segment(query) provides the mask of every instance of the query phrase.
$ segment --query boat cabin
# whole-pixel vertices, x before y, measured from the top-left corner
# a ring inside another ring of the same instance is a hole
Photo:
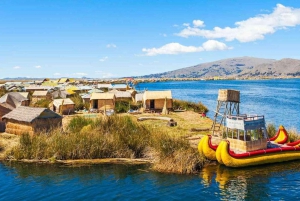
[[[263,115],[228,115],[226,118],[226,139],[230,142],[230,146],[233,150],[241,152],[245,152],[258,150],[267,148],[268,137],[265,125],[265,120]]]

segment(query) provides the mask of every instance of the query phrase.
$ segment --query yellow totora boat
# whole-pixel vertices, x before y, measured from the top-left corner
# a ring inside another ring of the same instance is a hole
[[[207,158],[210,160],[217,160],[216,156],[216,152],[218,145],[212,145],[211,141],[211,137],[209,134],[208,136],[204,136],[200,141],[198,145],[198,151],[202,154]]]
[[[238,154],[230,150],[230,142],[228,141],[222,141],[217,149],[217,153],[219,153],[221,157],[217,157],[219,163],[221,163],[229,167],[241,167],[258,165],[272,163],[281,162],[300,159],[300,149],[299,145],[295,146],[279,146],[279,147],[260,150],[243,153]]]
[[[286,131],[283,126],[280,126],[278,131],[274,138],[270,138],[273,140],[271,141],[266,138],[265,128],[263,133],[259,134],[257,132],[237,132],[237,137],[232,134],[231,138],[227,133],[227,139],[220,142],[219,145],[212,145],[212,136],[208,135],[208,136],[203,137],[199,143],[198,148],[199,152],[211,160],[217,160],[221,164],[223,164],[229,167],[241,167],[265,164],[270,163],[282,162],[287,161],[293,160],[300,159],[300,140],[292,143],[288,143],[288,135]],[[248,124],[253,128],[264,128],[264,120],[263,116],[256,116],[246,122],[244,126]],[[232,127],[229,122],[228,125]],[[240,133],[244,135],[239,136]],[[242,119],[246,120],[247,118]]]

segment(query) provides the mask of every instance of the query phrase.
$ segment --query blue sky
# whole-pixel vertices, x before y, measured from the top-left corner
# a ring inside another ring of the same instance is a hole
[[[148,0],[103,0],[99,1],[51,0],[36,1],[32,0],[0,0],[0,78],[11,77],[48,77],[52,78],[65,77],[78,77],[105,78],[143,75],[168,71],[226,58],[245,56],[279,59],[284,58],[291,58],[300,59],[299,48],[300,42],[300,0],[273,1],[251,0]]]

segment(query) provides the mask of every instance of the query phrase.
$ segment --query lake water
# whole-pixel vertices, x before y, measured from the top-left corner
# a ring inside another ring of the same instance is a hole
[[[278,128],[280,124],[288,128],[294,128],[300,131],[300,79],[287,79],[285,80],[236,80],[214,81],[197,81],[175,82],[142,83],[137,86],[141,90],[147,89],[150,90],[171,90],[172,92],[173,98],[178,99],[187,100],[195,102],[201,102],[208,107],[209,111],[208,116],[212,118],[216,109],[218,92],[219,89],[232,89],[240,91],[240,113],[255,114],[264,115],[267,123],[274,123]]]
[[[86,167],[63,167],[56,165],[24,164],[25,163],[0,163],[0,200],[111,200],[291,200],[300,198],[299,185],[300,187],[300,163],[297,161],[284,164],[276,164],[256,167],[254,168],[232,169],[218,165],[206,167],[199,175],[184,175],[166,174],[149,171],[147,166],[143,165],[136,166],[126,165],[97,165]]]
[[[85,167],[67,167],[56,165],[13,163],[0,163],[0,200],[184,200],[290,200],[300,198],[300,161],[266,165],[256,167],[236,169],[215,165],[204,168],[199,175],[186,175],[166,174],[150,171],[146,165],[133,166],[129,165],[97,165]],[[267,122],[272,122],[277,125],[282,124],[288,128],[294,127],[300,130],[299,121],[300,101],[300,80],[265,80],[263,81],[211,81],[147,83],[139,84],[140,89],[157,90],[172,90],[173,97],[197,102],[201,100],[211,111],[215,109],[218,89],[235,89],[241,91],[241,103],[240,108],[243,113],[260,114],[265,115]],[[212,116],[214,112],[210,112],[208,116]]]

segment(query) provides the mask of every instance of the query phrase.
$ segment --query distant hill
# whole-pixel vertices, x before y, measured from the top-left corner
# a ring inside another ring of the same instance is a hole
[[[221,76],[252,77],[251,76],[300,76],[300,60],[292,59],[287,58],[279,60],[259,58],[249,57],[238,57],[236,58],[232,58],[220,60],[212,62],[205,63],[172,71],[142,76],[140,77],[145,78],[195,78]]]

